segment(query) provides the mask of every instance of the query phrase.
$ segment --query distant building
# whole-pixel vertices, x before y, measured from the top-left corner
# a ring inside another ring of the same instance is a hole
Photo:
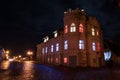
[[[49,36],[44,37],[44,42],[41,43],[37,45],[37,59],[40,63],[47,64],[61,65],[70,66],[88,67],[99,67],[104,65],[104,56],[103,39],[103,34],[98,21],[95,17],[90,17],[92,16],[87,17],[85,12],[82,8],[82,10],[77,9],[73,10],[70,9],[65,12],[64,13],[64,29],[61,30],[57,30],[53,32],[53,37]]]
[[[5,57],[5,53],[4,49],[0,47],[0,61],[2,61]]]

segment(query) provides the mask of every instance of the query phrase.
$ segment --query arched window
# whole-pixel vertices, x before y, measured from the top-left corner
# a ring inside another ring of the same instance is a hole
[[[68,27],[69,26],[65,25],[64,32],[65,34],[68,33]]]
[[[79,32],[84,32],[83,25],[81,23],[79,26]]]
[[[76,28],[75,23],[72,23],[70,28],[70,32],[76,32]]]

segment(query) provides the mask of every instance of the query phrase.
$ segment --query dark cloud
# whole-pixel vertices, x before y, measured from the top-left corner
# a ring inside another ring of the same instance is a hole
[[[0,40],[0,44],[8,47],[12,47],[14,50],[14,47],[17,47],[18,53],[20,49],[21,50],[23,51],[28,48],[35,48],[37,43],[41,42],[43,36],[44,36],[47,34],[51,33],[55,30],[60,28],[63,27],[63,21],[64,11],[65,11],[69,8],[75,9],[76,8],[85,9],[85,10],[88,16],[89,15],[96,16],[98,20],[99,20],[104,31],[104,34],[105,38],[108,37],[110,37],[117,34],[120,34],[120,22],[119,24],[120,18],[120,0],[78,0],[36,0],[19,0],[5,1],[5,0],[0,3],[1,4],[0,23],[1,28],[0,35],[2,37]]]

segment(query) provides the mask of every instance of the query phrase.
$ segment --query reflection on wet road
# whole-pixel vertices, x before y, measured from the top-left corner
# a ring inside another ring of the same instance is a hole
[[[108,70],[110,69],[105,69],[89,70],[91,69],[86,70],[74,69],[62,67],[53,67],[41,65],[39,64],[35,64],[35,63],[31,61],[20,62],[16,62],[2,61],[4,62],[0,63],[0,80],[120,80],[120,76],[119,78],[120,73],[120,69]]]

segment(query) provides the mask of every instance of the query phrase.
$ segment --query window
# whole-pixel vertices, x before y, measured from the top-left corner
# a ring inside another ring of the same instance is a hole
[[[76,32],[76,27],[74,23],[72,23],[70,28],[70,32]]]
[[[79,32],[84,32],[83,25],[81,23],[79,26]]]
[[[66,39],[64,42],[64,49],[67,50],[68,48],[68,41]]]
[[[42,52],[44,55],[44,48],[42,48]]]
[[[84,40],[79,40],[79,49],[84,49]]]
[[[56,47],[56,51],[59,51],[59,44],[57,42]]]
[[[95,42],[92,42],[92,50],[95,51],[96,51],[96,46]]]
[[[48,47],[45,48],[45,53],[47,53]]]
[[[64,32],[65,34],[68,33],[68,26],[66,25],[64,29]]]
[[[99,33],[97,30],[97,35],[98,37]]]
[[[55,46],[51,45],[51,52],[53,52],[54,47]]]
[[[49,39],[49,37],[47,35],[44,39],[44,43],[48,41]]]
[[[96,29],[92,28],[92,36],[95,36],[95,30]]]
[[[68,61],[66,57],[64,59],[64,63],[67,63]]]
[[[56,31],[53,32],[54,34],[55,39],[58,35],[58,32]]]
[[[58,63],[58,58],[55,58],[55,62]]]
[[[48,64],[50,62],[50,58],[48,56]]]
[[[99,53],[100,51],[100,43],[97,43],[97,49]]]

